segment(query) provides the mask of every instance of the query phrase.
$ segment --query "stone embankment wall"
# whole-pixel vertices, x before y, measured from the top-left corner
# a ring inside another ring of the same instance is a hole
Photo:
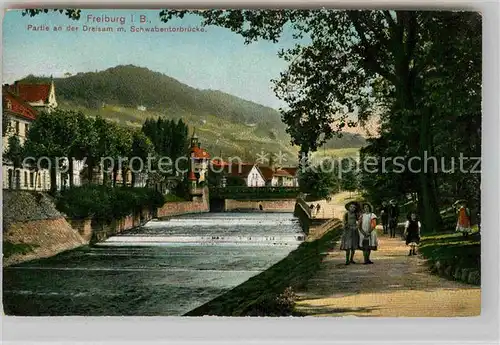
[[[139,212],[109,222],[105,222],[90,218],[84,219],[73,219],[67,218],[57,210],[51,197],[41,192],[11,191],[3,190],[3,246],[23,248],[23,250],[16,250],[7,257],[3,255],[3,266],[7,266],[21,262],[53,256],[62,252],[86,245],[106,240],[109,237],[140,226],[156,217],[163,218],[192,213],[200,213],[209,211],[208,199],[207,194],[193,201],[165,203],[162,207],[155,210],[144,209]]]
[[[63,214],[57,211],[52,200],[44,193],[33,193],[21,191],[3,191],[3,246],[14,246],[29,248],[27,251],[16,252],[8,257],[3,257],[3,266],[6,266],[30,260],[48,257],[52,256],[64,251],[76,248],[85,244],[85,240],[76,232],[66,220]]]

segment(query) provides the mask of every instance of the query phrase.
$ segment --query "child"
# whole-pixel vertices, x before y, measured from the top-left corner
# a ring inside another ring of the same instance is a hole
[[[357,202],[352,201],[345,205],[345,207],[347,212],[344,215],[344,225],[343,232],[341,240],[340,249],[346,251],[346,265],[355,264],[354,258],[355,250],[358,248],[359,240],[357,225],[359,207]]]
[[[377,234],[375,230],[377,216],[372,212],[373,208],[369,203],[365,203],[362,205],[363,209],[363,213],[359,219],[359,244],[363,251],[364,257],[364,264],[374,264],[370,259],[370,254],[372,250],[377,250],[378,242]]]
[[[420,221],[418,221],[416,212],[412,212],[407,218],[407,221],[405,225],[405,232],[404,232],[406,239],[406,245],[410,245],[410,250],[408,256],[416,255],[416,248],[419,243],[420,239],[420,233],[421,225]]]

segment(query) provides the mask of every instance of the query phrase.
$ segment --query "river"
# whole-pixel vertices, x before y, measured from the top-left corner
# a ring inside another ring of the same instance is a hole
[[[134,315],[138,316],[161,315],[181,315],[209,301],[266,269],[285,257],[300,244],[304,237],[297,219],[288,213],[210,213],[199,215],[191,215],[174,218],[168,221],[151,221],[143,227],[112,237],[96,246],[79,248],[50,258],[28,262],[3,269],[3,296],[4,312],[9,315],[40,316],[80,315],[93,316]]]

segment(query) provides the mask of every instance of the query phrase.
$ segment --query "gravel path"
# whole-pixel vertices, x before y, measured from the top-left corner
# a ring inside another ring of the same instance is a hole
[[[428,317],[479,316],[481,307],[481,291],[478,287],[444,279],[429,273],[423,259],[417,256],[407,256],[408,249],[400,238],[392,239],[385,236],[379,236],[379,250],[371,253],[372,265],[362,265],[362,251],[356,251],[355,258],[358,264],[345,266],[345,253],[336,249],[325,257],[323,267],[309,283],[305,290],[298,292],[297,310],[313,316],[378,316],[393,317],[397,316]]]

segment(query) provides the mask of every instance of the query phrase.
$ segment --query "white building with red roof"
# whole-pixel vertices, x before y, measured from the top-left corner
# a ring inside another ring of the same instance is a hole
[[[39,112],[43,111],[50,112],[57,107],[54,83],[44,84],[32,84],[15,82],[13,85],[4,85],[2,88],[2,109],[5,119],[10,122],[8,130],[3,136],[2,145],[3,143],[2,152],[8,151],[9,138],[17,135],[22,146],[25,142],[31,123],[36,119]],[[8,189],[41,190],[50,190],[50,175],[48,170],[35,171],[26,167],[15,169],[10,162],[4,159],[2,166],[3,180],[3,188]],[[60,176],[58,179],[58,185],[62,184]]]

